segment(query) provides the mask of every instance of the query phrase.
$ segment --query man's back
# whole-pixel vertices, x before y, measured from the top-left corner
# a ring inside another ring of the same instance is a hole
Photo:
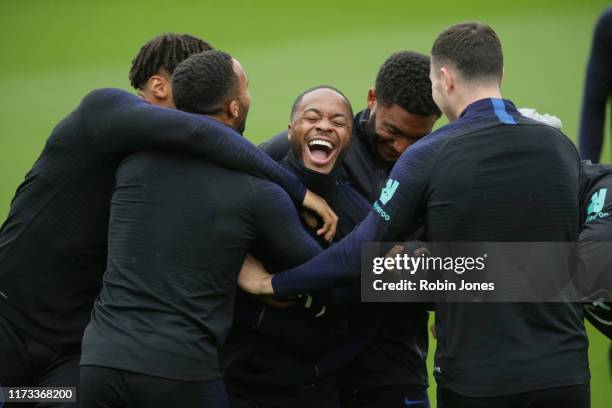
[[[457,133],[439,142],[438,151],[429,164],[427,185],[426,236],[428,241],[443,241],[506,242],[515,241],[574,242],[578,231],[578,162],[573,145],[561,134],[549,126],[523,123],[513,126],[493,122],[489,125],[484,118],[472,125],[468,122],[459,128]]]
[[[282,223],[282,228],[292,230],[291,221],[300,227],[296,211],[287,195],[271,183],[200,161],[188,155],[156,152],[145,152],[130,156],[120,166],[111,205],[108,264],[103,287],[83,342],[83,365],[98,365],[180,380],[209,380],[219,377],[218,352],[231,325],[237,273],[252,242],[257,238],[265,242],[278,233],[273,225]],[[298,241],[289,233],[284,241],[270,249],[279,251],[278,257],[287,261],[285,265],[307,259],[319,250],[313,241]],[[275,211],[278,218],[272,221],[267,211]],[[294,215],[288,219],[284,214]]]
[[[449,126],[448,136],[440,138],[431,159],[424,184],[426,240],[437,242],[576,242],[578,230],[578,216],[579,164],[575,149],[569,140],[553,128],[529,122],[518,116],[507,121],[519,124],[502,123],[494,116],[487,120],[487,102],[481,101],[468,108],[468,118]],[[588,380],[587,345],[580,305],[567,303],[437,303],[436,308],[436,327],[439,340],[434,371],[439,384],[463,395],[482,397],[524,392],[544,388],[577,384]],[[550,267],[562,271],[568,268],[567,259],[550,259]],[[514,115],[514,108],[508,104],[507,110]],[[531,366],[530,373],[524,371],[528,362]]]

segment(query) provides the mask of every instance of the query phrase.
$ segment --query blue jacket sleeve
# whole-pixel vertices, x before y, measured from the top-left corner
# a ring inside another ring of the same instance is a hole
[[[612,8],[609,8],[600,18],[595,29],[590,56],[587,69],[579,132],[579,146],[580,154],[583,159],[590,159],[595,163],[599,162],[603,140],[606,104],[612,91]]]
[[[441,138],[437,138],[434,133],[427,138],[414,145],[403,154],[393,168],[379,199],[375,203],[363,222],[351,233],[334,245],[305,264],[274,275],[272,279],[272,284],[275,294],[285,296],[330,289],[347,283],[360,277],[360,258],[361,244],[368,242],[391,242],[410,235],[418,228],[417,219],[423,213],[424,199],[428,185],[429,174],[440,145]]]
[[[579,237],[579,252],[577,280],[576,284],[583,295],[588,297],[591,301],[583,305],[586,319],[603,334],[612,339],[612,302],[603,301],[612,294],[612,278],[609,273],[612,262],[612,218],[608,216],[586,219],[582,218],[585,223]],[[589,193],[583,200],[583,206],[591,202],[594,193],[599,192],[603,189],[612,190],[612,175],[608,174],[590,187]],[[606,194],[600,213],[607,214],[612,213],[612,197]]]
[[[290,196],[296,204],[301,204],[305,194],[305,188],[297,177],[276,163],[254,145],[229,127],[208,117],[155,106],[132,94],[116,89],[99,89],[86,96],[77,110],[80,115],[85,134],[92,146],[101,154],[109,154],[152,149],[163,149],[187,152],[228,168],[248,173],[278,183]]]
[[[254,205],[253,219],[256,229],[257,239],[262,247],[270,254],[274,255],[280,268],[294,265],[298,265],[310,259],[322,251],[321,245],[304,229],[296,209],[285,192],[281,190],[279,186],[263,180],[252,178],[255,193],[253,197]]]

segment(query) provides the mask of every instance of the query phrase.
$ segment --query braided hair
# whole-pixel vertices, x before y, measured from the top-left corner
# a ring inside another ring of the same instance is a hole
[[[144,45],[132,61],[132,65],[129,74],[129,79],[132,86],[136,89],[142,89],[145,85],[150,77],[158,73],[163,69],[169,74],[172,75],[177,65],[190,56],[205,51],[214,49],[209,43],[196,37],[186,34],[181,34],[167,33],[155,37]]]

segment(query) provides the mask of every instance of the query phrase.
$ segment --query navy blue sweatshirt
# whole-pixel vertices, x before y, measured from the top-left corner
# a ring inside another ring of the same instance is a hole
[[[108,260],[102,289],[93,309],[91,321],[84,334],[81,364],[108,367],[165,378],[188,381],[205,381],[220,378],[219,353],[231,326],[237,277],[246,255],[256,241],[274,255],[280,265],[285,267],[306,261],[322,250],[316,241],[301,228],[298,214],[287,194],[278,186],[270,182],[199,160],[191,155],[155,151],[132,154],[117,169],[117,182],[112,196],[108,243]]]

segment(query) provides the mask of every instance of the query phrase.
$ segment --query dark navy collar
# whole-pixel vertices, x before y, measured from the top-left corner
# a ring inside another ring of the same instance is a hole
[[[355,136],[362,141],[371,155],[377,159],[379,159],[377,148],[377,135],[372,131],[372,127],[370,123],[371,112],[369,108],[367,108],[359,113],[354,117],[353,132],[354,136]]]
[[[521,115],[517,108],[510,100],[497,98],[485,98],[472,103],[466,107],[459,117],[459,119],[468,120],[476,117],[481,118],[485,116],[496,116],[499,121],[508,124],[516,124],[517,122],[516,118]]]
[[[319,195],[323,194],[337,188],[339,184],[340,174],[338,163],[342,160],[342,157],[338,157],[335,168],[329,174],[320,173],[312,170],[304,166],[295,156],[291,150],[290,150],[285,158],[281,161],[282,165],[296,175],[304,185],[305,187]]]

